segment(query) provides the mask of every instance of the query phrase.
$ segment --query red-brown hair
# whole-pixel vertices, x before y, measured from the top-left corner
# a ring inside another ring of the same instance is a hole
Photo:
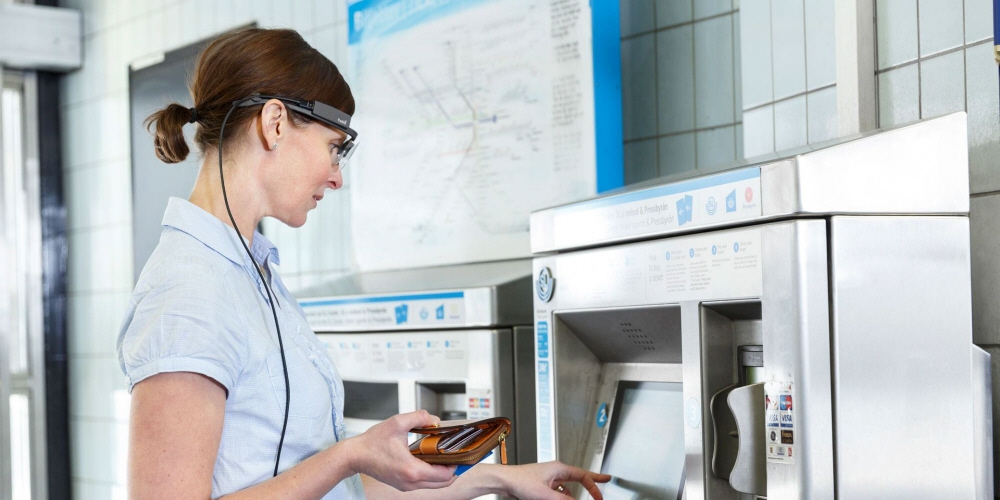
[[[307,42],[294,30],[283,29],[243,28],[222,34],[207,45],[199,55],[190,90],[197,112],[198,127],[194,139],[201,153],[218,146],[222,121],[236,100],[258,93],[326,103],[350,115],[355,112],[355,103],[349,86],[335,65]],[[144,122],[148,130],[155,125],[154,143],[157,156],[166,163],[182,162],[190,152],[181,128],[192,118],[189,109],[177,103],[172,103],[148,117]],[[260,107],[251,106],[234,109],[226,124],[225,146],[238,138],[246,123],[259,113]],[[294,112],[289,114],[295,124],[301,124],[310,120]]]

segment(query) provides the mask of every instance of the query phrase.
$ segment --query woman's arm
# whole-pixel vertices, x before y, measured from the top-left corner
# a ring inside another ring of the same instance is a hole
[[[128,497],[133,500],[152,498],[205,499],[211,496],[212,476],[222,432],[226,398],[226,390],[215,381],[203,375],[186,372],[156,374],[140,382],[133,388],[131,400],[128,461]]]
[[[565,483],[576,482],[581,484],[595,500],[602,500],[602,496],[596,484],[609,481],[611,476],[591,472],[557,462],[509,466],[491,464],[479,464],[461,476],[450,486],[443,489],[402,492],[366,476],[362,476],[366,497],[371,500],[464,500],[488,494],[512,496],[524,500],[568,500],[568,493],[556,492],[556,488]]]
[[[204,500],[211,497],[212,477],[222,433],[226,398],[226,390],[214,380],[203,375],[189,372],[157,374],[137,384],[132,390],[128,468],[129,499],[163,498]],[[429,425],[438,421],[425,412],[414,412],[393,417],[357,437],[340,442],[318,453],[271,479],[224,497],[228,499],[252,499],[279,498],[318,499],[327,493],[341,481],[358,472],[371,474],[399,489],[438,488],[450,485],[454,481],[453,468],[429,465],[410,456],[406,443],[406,430]]]

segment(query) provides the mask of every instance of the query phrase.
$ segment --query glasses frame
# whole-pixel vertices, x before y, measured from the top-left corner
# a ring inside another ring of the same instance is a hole
[[[319,101],[310,101],[285,97],[256,93],[232,103],[236,107],[246,107],[262,105],[268,100],[274,99],[283,102],[287,108],[306,117],[323,123],[333,127],[347,134],[348,138],[344,143],[338,146],[339,151],[337,155],[339,159],[336,163],[341,172],[346,168],[346,164],[356,150],[358,133],[350,127],[351,116],[334,107]]]

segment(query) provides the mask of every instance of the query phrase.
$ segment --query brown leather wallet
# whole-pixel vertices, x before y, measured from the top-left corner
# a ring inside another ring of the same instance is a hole
[[[506,440],[511,431],[511,422],[508,418],[498,417],[482,420],[444,421],[437,426],[411,429],[409,432],[426,435],[408,446],[412,455],[430,464],[449,465],[474,465],[499,445],[501,463],[507,465]]]

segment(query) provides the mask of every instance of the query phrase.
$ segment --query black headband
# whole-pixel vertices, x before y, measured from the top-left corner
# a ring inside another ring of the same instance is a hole
[[[189,108],[190,113],[190,117],[188,123],[193,123],[197,121],[198,119],[197,111],[195,107],[191,107],[193,108]]]

